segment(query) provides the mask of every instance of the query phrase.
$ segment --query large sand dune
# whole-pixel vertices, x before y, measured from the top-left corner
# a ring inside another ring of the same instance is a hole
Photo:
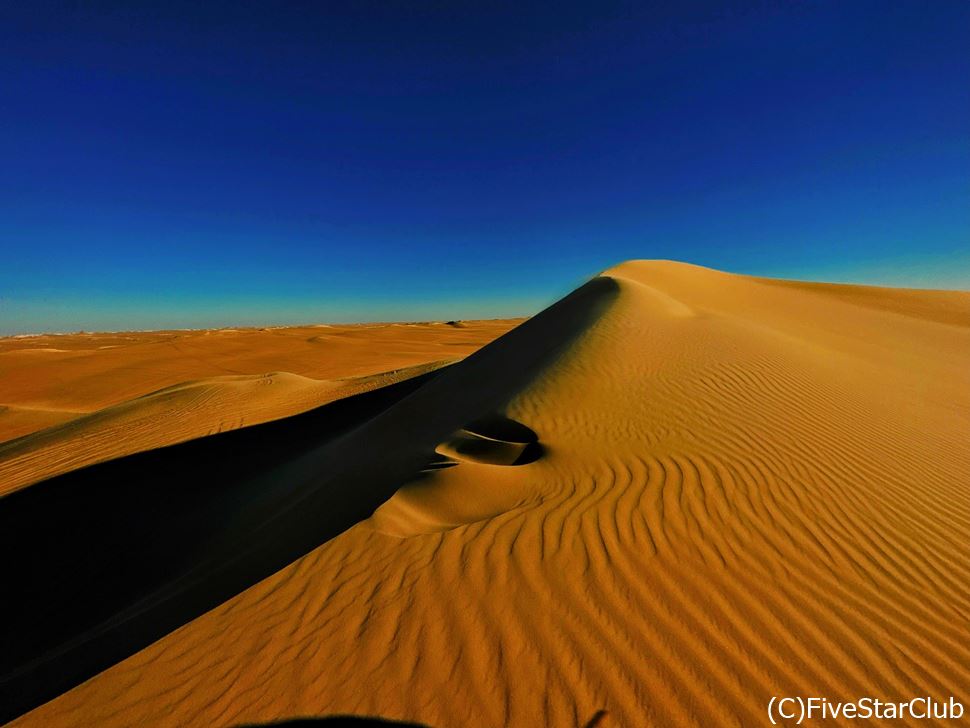
[[[970,294],[823,285],[756,279],[671,262],[637,261],[618,266],[457,364],[361,391],[295,417],[121,458],[21,488],[0,501],[0,531],[8,558],[3,582],[15,599],[5,606],[2,702],[15,714],[52,697],[14,722],[24,726],[235,725],[332,714],[370,715],[437,726],[532,726],[763,725],[772,695],[818,695],[831,699],[953,697],[970,701]],[[276,388],[302,402],[300,380]]]

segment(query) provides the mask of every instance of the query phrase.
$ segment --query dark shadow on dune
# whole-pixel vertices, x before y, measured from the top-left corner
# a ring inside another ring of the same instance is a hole
[[[467,424],[449,437],[446,441],[439,444],[438,451],[452,461],[467,461],[484,464],[512,466],[527,464],[538,460],[544,453],[537,434],[525,425],[503,415],[491,413]]]
[[[533,442],[526,445],[522,452],[512,464],[515,466],[527,464],[534,462],[541,458],[544,453],[544,449],[540,442]]]
[[[0,610],[0,724],[64,692],[281,569],[368,516],[406,482],[428,465],[428,454],[449,434],[489,412],[497,412],[594,322],[614,299],[619,287],[609,278],[597,278],[458,364],[324,406],[304,414],[98,464],[44,481],[0,499],[0,583],[5,588]]]
[[[295,728],[431,728],[423,724],[387,720],[379,718],[343,715],[314,718],[303,718],[283,720],[278,722],[255,724],[245,724],[235,728],[266,728],[270,727]]]
[[[0,553],[4,554],[0,577],[5,593],[0,610],[0,707],[0,724],[57,695],[209,609],[369,515],[377,504],[358,497],[335,499],[326,520],[322,520],[312,542],[293,549],[277,549],[276,558],[263,559],[199,586],[178,603],[149,608],[115,623],[99,635],[78,640],[83,635],[156,592],[159,586],[180,578],[213,549],[220,528],[232,528],[235,513],[242,504],[266,499],[285,482],[267,488],[262,475],[356,427],[438,375],[433,372],[380,389],[341,400],[289,418],[199,439],[90,466],[38,483],[0,499]]]
[[[336,715],[326,717],[287,719],[276,722],[243,724],[234,728],[268,728],[272,727],[291,728],[431,728],[423,724],[394,721],[373,717],[345,715]],[[599,728],[608,714],[607,710],[598,710],[582,728]]]
[[[481,436],[497,440],[519,443],[535,443],[538,439],[538,435],[528,427],[510,418],[494,414],[489,414],[465,425],[463,429]]]
[[[458,462],[448,458],[436,454],[429,459],[429,461],[421,471],[423,473],[446,469],[457,466]]]

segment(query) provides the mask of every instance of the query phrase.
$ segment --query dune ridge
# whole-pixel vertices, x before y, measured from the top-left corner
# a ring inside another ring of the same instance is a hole
[[[430,379],[380,413],[274,472],[288,487],[267,515],[262,501],[243,510],[260,539],[285,539],[326,512],[332,489],[347,488],[370,494],[373,515],[121,662],[14,721],[17,726],[133,725],[165,719],[181,725],[233,725],[312,715],[360,714],[438,726],[585,725],[594,717],[599,726],[763,724],[771,695],[817,695],[843,701],[869,695],[895,700],[924,695],[970,701],[970,361],[970,294],[847,287],[756,279],[668,261],[632,261],[606,271],[554,306]],[[460,460],[444,444],[485,417],[515,423],[535,434],[539,457],[519,464],[506,455]]]

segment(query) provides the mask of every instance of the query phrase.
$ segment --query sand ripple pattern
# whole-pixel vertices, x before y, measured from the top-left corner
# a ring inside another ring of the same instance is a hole
[[[605,709],[601,726],[745,726],[765,724],[765,705],[772,695],[812,694],[845,701],[868,695],[899,699],[920,695],[970,697],[970,294],[952,294],[938,307],[936,294],[853,298],[853,289],[771,283],[673,263],[634,261],[607,272],[620,291],[580,338],[524,386],[505,392],[504,411],[539,434],[544,457],[518,468],[479,466],[479,486],[519,490],[515,506],[484,520],[398,539],[362,523],[150,647],[21,719],[19,725],[226,725],[304,715],[359,713],[445,726],[580,726]],[[457,364],[449,386],[475,387],[479,374],[470,358],[466,382]],[[437,473],[427,487],[449,487],[461,466]]]

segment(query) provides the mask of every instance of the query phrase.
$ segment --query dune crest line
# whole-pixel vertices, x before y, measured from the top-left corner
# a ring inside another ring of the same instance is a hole
[[[864,696],[970,698],[970,326],[970,295],[771,281],[665,261],[631,261],[604,272],[563,300],[460,362],[438,371],[321,442],[276,463],[233,509],[231,522],[206,546],[203,575],[216,579],[234,564],[264,559],[276,568],[165,636],[13,721],[18,726],[144,725],[161,715],[181,725],[252,725],[295,716],[366,715],[433,726],[486,725],[628,725],[761,725],[770,696],[805,694],[846,701]],[[511,456],[528,431],[542,451],[525,463]],[[348,528],[328,535],[321,524],[342,508]],[[481,420],[523,428],[474,432]],[[164,582],[178,596],[183,581]]]

